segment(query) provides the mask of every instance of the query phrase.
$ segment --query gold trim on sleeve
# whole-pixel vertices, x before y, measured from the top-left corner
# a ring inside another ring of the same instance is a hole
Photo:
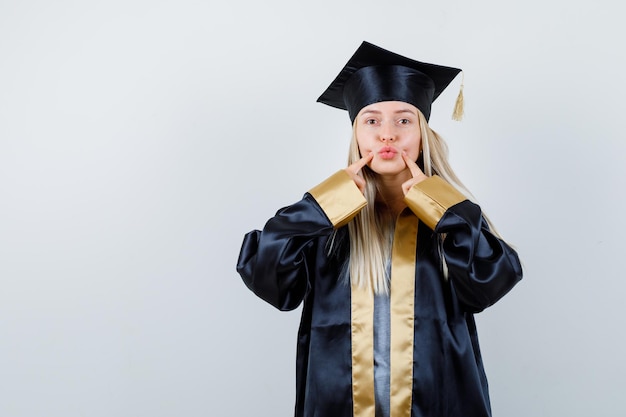
[[[334,227],[338,228],[348,223],[367,203],[363,195],[347,172],[340,170],[320,184],[308,191],[315,199],[326,214]]]
[[[413,186],[405,196],[405,201],[408,207],[430,228],[434,230],[437,224],[447,209],[467,199],[468,198],[439,176],[433,176]]]
[[[372,289],[351,285],[351,327],[352,375],[353,416],[361,417],[375,417],[374,367],[373,329],[373,320],[374,302]]]
[[[414,330],[415,269],[418,225],[418,219],[410,210],[405,210],[400,215],[396,223],[392,252],[391,277],[390,312],[390,332],[391,336],[390,351],[390,403],[391,417],[411,417],[413,378]]]

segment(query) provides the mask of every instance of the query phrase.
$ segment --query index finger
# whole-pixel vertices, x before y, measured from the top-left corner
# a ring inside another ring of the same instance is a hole
[[[355,174],[365,166],[371,161],[375,153],[371,152],[369,154],[363,157],[349,166],[349,167]]]
[[[402,152],[402,156],[413,177],[417,177],[421,174],[423,174],[422,170],[419,167],[416,162],[409,158],[406,152]]]

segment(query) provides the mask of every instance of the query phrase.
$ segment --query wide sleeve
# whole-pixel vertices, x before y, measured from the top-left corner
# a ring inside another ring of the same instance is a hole
[[[347,173],[341,170],[306,194],[301,201],[280,210],[267,222],[262,230],[254,230],[245,235],[238,259],[237,270],[245,283],[255,294],[280,310],[290,310],[296,308],[303,300],[307,292],[314,269],[321,266],[315,264],[317,258],[315,252],[319,239],[330,235],[334,230],[350,221],[367,202]]]
[[[479,312],[492,305],[512,289],[522,278],[522,268],[517,253],[504,241],[491,232],[479,206],[470,201],[450,184],[436,175],[415,185],[405,197],[407,204],[416,215],[433,230],[444,237],[441,249],[447,265],[448,277],[452,283],[459,300],[468,312]]]

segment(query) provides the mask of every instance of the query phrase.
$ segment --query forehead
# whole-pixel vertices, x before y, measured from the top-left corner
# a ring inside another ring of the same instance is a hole
[[[366,113],[408,113],[412,114],[417,115],[418,111],[414,105],[405,102],[399,101],[385,101],[381,102],[373,103],[366,106],[360,110],[359,115]]]

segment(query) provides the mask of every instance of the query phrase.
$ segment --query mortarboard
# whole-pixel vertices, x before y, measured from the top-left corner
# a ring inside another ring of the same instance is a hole
[[[335,79],[317,101],[347,111],[352,122],[363,107],[376,102],[387,101],[401,101],[409,103],[418,108],[428,121],[432,103],[458,74],[461,69],[421,62],[402,56],[367,42],[363,42]],[[460,91],[453,118],[459,119],[462,112],[462,90]]]

